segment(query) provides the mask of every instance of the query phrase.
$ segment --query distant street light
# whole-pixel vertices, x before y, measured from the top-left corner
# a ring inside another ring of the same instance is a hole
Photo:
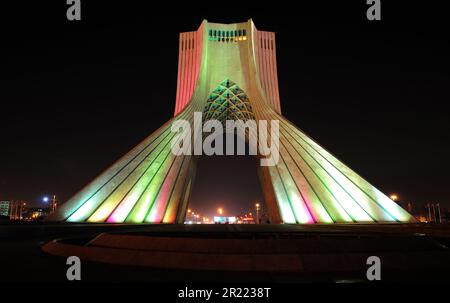
[[[22,214],[24,210],[24,207],[27,205],[25,204],[27,203],[23,202],[18,204],[20,204],[19,216],[19,220],[22,220],[23,217]]]
[[[223,213],[223,209],[222,208],[218,208],[218,210],[217,210],[220,215],[224,214]]]
[[[43,202],[46,203],[50,200],[49,199],[47,196],[44,196],[42,199]]]
[[[56,195],[53,195],[51,203],[51,213],[55,212],[56,211],[58,202],[57,201]]]
[[[256,212],[256,223],[258,224],[260,223],[259,216],[260,204],[258,203],[255,204]]]

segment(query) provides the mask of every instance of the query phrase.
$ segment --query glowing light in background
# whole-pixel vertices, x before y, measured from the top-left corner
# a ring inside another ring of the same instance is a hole
[[[396,194],[391,194],[390,197],[390,199],[394,201],[398,201],[399,200],[399,196]]]

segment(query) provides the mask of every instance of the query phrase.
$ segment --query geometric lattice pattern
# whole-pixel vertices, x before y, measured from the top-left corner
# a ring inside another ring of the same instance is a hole
[[[214,89],[207,99],[207,103],[204,109],[203,118],[204,121],[214,119],[223,122],[226,120],[240,120],[245,121],[249,119],[255,119],[248,97],[241,88],[238,87],[235,83],[228,79],[225,79],[221,84]]]

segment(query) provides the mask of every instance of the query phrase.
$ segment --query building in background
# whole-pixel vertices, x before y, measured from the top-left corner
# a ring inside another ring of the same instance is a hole
[[[0,201],[0,218],[8,218],[9,220],[10,203],[10,201]]]
[[[214,216],[213,220],[215,224],[233,224],[237,223],[237,218],[234,216],[227,217],[223,216]]]
[[[23,220],[32,221],[36,221],[41,220],[48,216],[51,211],[51,208],[28,208],[23,212],[22,216]]]
[[[23,214],[26,210],[27,202],[20,200],[12,200],[8,201],[0,201],[0,217],[5,218],[7,218],[11,220],[22,220],[23,218]]]
[[[186,213],[184,224],[211,224],[213,223],[211,219],[208,217],[199,213],[195,210],[188,209]]]

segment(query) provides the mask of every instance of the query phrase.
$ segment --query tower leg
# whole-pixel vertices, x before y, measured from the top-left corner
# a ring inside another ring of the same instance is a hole
[[[186,178],[186,182],[184,186],[183,195],[181,200],[181,204],[178,210],[176,221],[175,223],[180,224],[184,224],[185,219],[189,201],[190,195],[194,182],[196,170],[197,163],[198,159],[194,158],[190,165],[188,174],[189,176],[190,177]]]
[[[276,199],[275,193],[269,173],[268,167],[258,165],[258,173],[260,181],[264,195],[265,203],[267,207],[270,219],[272,224],[278,224],[283,223],[281,217]]]

